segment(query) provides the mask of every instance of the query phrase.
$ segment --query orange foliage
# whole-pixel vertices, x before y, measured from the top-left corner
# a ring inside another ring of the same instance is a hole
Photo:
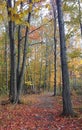
[[[41,37],[38,30],[36,30],[36,27],[35,26],[31,26],[30,28],[30,32],[34,30],[35,30],[37,31],[33,31],[35,32],[29,34],[29,38],[32,40],[40,40],[41,38]]]

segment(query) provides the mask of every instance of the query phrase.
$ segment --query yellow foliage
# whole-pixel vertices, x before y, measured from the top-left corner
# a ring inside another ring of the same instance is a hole
[[[49,19],[45,17],[43,20],[43,23],[47,23],[49,20]]]
[[[32,86],[32,85],[31,81],[26,81],[25,83],[28,87],[28,85],[31,86]]]
[[[72,70],[77,77],[81,76],[80,75],[80,72],[79,67],[82,66],[82,59],[78,58],[74,58],[69,62],[68,67],[69,65],[69,70]]]
[[[27,22],[24,22],[23,25],[27,26],[29,29],[30,25],[28,22]]]
[[[15,6],[19,6],[22,1],[23,0],[19,0],[18,1],[17,0],[15,4],[17,5]]]
[[[3,15],[1,13],[0,15],[0,19],[2,22],[3,18]]]
[[[21,17],[23,14],[23,16],[28,14],[29,13],[29,9],[25,10],[24,10],[22,14],[21,12]]]
[[[50,10],[50,4],[46,4],[45,7],[49,9],[47,10]]]
[[[33,4],[31,2],[29,5],[29,12],[33,11],[32,10],[32,8]]]
[[[17,0],[15,3],[16,6],[19,6],[22,1],[23,3],[28,1],[24,0]]]
[[[6,2],[5,1],[1,3],[0,4],[0,8],[3,8],[3,10],[6,6]]]
[[[32,3],[36,3],[41,1],[40,0],[32,0]]]
[[[39,10],[39,8],[35,8],[34,11],[36,14]]]

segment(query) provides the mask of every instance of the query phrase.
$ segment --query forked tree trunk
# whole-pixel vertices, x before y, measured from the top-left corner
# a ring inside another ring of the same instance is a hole
[[[28,44],[28,35],[29,29],[30,28],[26,27],[25,37],[24,46],[23,59],[21,71],[19,76],[19,80],[18,83],[19,83],[17,87],[18,89],[17,98],[17,102],[21,101],[20,100],[20,97],[22,89],[24,78],[25,69],[26,63],[27,50]],[[30,23],[31,13],[32,12],[29,12],[27,22]]]
[[[61,114],[65,115],[69,116],[67,115],[73,115],[72,105],[71,102],[70,93],[69,78],[68,69],[67,64],[66,49],[65,37],[64,24],[63,15],[62,8],[62,4],[61,0],[56,0],[58,15],[58,19],[59,27],[60,41],[60,51],[61,55],[60,53],[61,58],[61,62],[62,76],[63,91],[62,93],[63,99],[63,113]]]
[[[8,15],[10,19],[9,22],[9,31],[10,47],[10,94],[9,92],[10,101],[13,103],[17,103],[19,102],[22,88],[24,79],[25,68],[26,64],[26,58],[27,52],[28,40],[27,42],[28,38],[28,33],[29,29],[30,28],[26,27],[25,37],[24,46],[23,56],[22,67],[20,67],[20,55],[21,55],[20,51],[21,47],[20,47],[21,31],[21,26],[19,26],[18,37],[18,60],[16,60],[16,55],[15,44],[15,40],[14,38],[15,34],[14,29],[15,31],[15,24],[12,20],[12,14],[11,14],[12,12],[8,9],[13,8],[13,5],[15,8],[15,2],[14,0],[14,5],[12,1],[13,0],[8,0],[7,3]],[[30,23],[31,12],[29,12],[27,20],[28,23]],[[29,5],[32,1],[33,0],[29,0]],[[22,4],[21,7],[22,9]]]

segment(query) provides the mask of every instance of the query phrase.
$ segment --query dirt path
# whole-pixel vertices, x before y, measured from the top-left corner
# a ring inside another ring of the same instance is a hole
[[[44,95],[40,96],[42,95],[38,96],[38,102],[36,102],[34,106],[38,107],[39,108],[52,108],[50,109],[54,108],[54,103],[56,100],[56,99],[53,95],[52,93],[49,93]]]
[[[59,97],[59,101],[57,103],[58,97],[54,97],[53,94],[54,93],[45,93],[47,94],[43,94],[37,95],[39,94],[35,95],[31,95],[24,97],[23,98],[23,102],[28,105],[31,106],[33,106],[39,108],[45,108],[43,109],[47,108],[45,109],[49,108],[52,109],[58,105],[62,106],[61,105],[62,99],[63,98]],[[59,103],[60,100],[60,105]]]

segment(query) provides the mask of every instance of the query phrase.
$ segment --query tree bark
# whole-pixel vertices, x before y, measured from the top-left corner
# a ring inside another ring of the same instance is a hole
[[[6,28],[5,41],[5,58],[6,70],[6,89],[8,94],[8,58],[7,60],[8,56],[8,53],[7,48],[8,50],[7,45],[7,41],[8,43],[7,36],[8,36],[7,33],[8,29],[6,25],[5,28]]]
[[[56,78],[57,78],[56,73],[57,68],[56,63],[57,58],[56,53],[56,43],[57,45],[56,40],[56,9],[55,4],[53,0],[51,0],[52,10],[53,8],[54,21],[54,96],[56,96],[56,81],[57,83]]]
[[[40,90],[42,86],[41,81],[42,83],[42,64],[43,60],[42,57],[42,53],[41,51],[41,55],[40,59],[41,57],[40,66],[40,73],[39,86],[39,90]],[[41,50],[42,48],[42,42],[41,44]]]
[[[78,0],[79,12],[79,21],[80,25],[81,37],[82,39],[82,25],[81,12],[81,5],[80,0]]]
[[[63,91],[62,93],[63,101],[63,113],[61,114],[65,115],[69,116],[67,115],[73,115],[72,104],[71,103],[70,92],[69,79],[68,68],[67,64],[66,49],[65,37],[64,24],[63,15],[62,8],[62,4],[61,0],[56,0],[58,15],[58,19],[59,27],[60,41],[60,51],[61,55],[60,53],[61,58],[61,62],[62,76]]]
[[[18,103],[20,101],[20,97],[23,84],[24,75],[25,71],[26,61],[27,51],[28,43],[27,39],[28,41],[28,35],[29,29],[30,28],[26,27],[25,37],[24,46],[23,56],[23,60],[21,70],[19,77],[19,79],[18,84],[19,82],[18,87],[17,101]],[[31,13],[32,12],[29,12],[27,22],[30,23]]]
[[[49,59],[49,82],[48,89],[48,93],[50,91],[51,83],[51,78],[50,80],[51,76],[51,59]]]
[[[45,57],[45,69],[44,82],[44,92],[48,86],[47,80],[48,78],[48,42],[46,38],[46,46],[45,44],[46,48],[45,47],[46,51],[45,54],[46,52]]]
[[[12,1],[10,0],[7,1],[8,11],[8,16],[10,17],[9,24],[9,32],[10,46],[10,93],[9,94],[11,102],[15,103],[17,96],[17,86],[16,73],[17,75],[16,70],[16,53],[15,48],[14,33],[14,23],[11,19],[11,11],[9,11],[9,8],[12,8]]]
[[[17,47],[18,51],[18,55],[17,68],[17,89],[18,91],[18,86],[20,81],[20,77],[21,65],[21,41],[22,33],[21,35],[22,28],[21,30],[21,25],[19,25],[18,28],[18,49]],[[22,10],[23,3],[21,1],[20,6],[20,10]]]

